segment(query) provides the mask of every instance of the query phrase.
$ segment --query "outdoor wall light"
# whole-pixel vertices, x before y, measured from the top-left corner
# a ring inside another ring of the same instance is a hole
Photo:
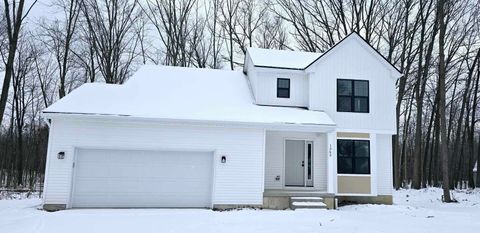
[[[221,163],[226,163],[226,157],[224,154],[221,158]]]
[[[65,157],[65,152],[62,151],[58,153],[57,156],[58,159],[64,159]]]

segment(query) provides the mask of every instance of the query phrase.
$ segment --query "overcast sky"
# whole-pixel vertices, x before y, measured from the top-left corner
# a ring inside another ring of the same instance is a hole
[[[51,18],[58,14],[59,14],[59,10],[52,7],[52,2],[55,0],[38,0],[33,7],[28,16],[28,19],[34,21],[37,19],[44,17],[47,18]],[[26,8],[30,7],[34,0],[26,0]]]

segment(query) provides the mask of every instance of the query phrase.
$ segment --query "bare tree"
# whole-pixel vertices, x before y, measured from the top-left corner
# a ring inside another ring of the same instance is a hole
[[[342,1],[330,0],[326,1],[302,0],[278,0],[277,5],[273,7],[273,11],[280,17],[292,25],[294,30],[293,35],[299,46],[302,50],[315,52],[327,50],[344,37],[354,31],[360,33],[365,39],[368,42],[375,47],[379,44],[380,37],[376,33],[382,24],[382,18],[384,18],[386,5],[388,1],[375,0],[367,1],[358,1],[354,0]]]
[[[439,26],[439,65],[438,78],[439,106],[440,128],[440,151],[442,160],[443,194],[443,202],[452,202],[450,195],[449,188],[450,188],[449,184],[449,170],[447,130],[446,126],[445,95],[446,91],[445,82],[446,77],[445,58],[445,33],[446,29],[445,18],[445,0],[438,0],[437,5],[437,19]]]
[[[218,19],[218,0],[217,0],[212,3],[214,5],[205,7],[205,13],[202,12],[203,8],[197,5],[194,10],[195,14],[192,26],[191,33],[188,39],[188,46],[191,50],[191,65],[196,67],[205,68],[207,67],[216,69],[221,67],[221,65],[218,58],[221,51],[221,45],[222,41],[218,37],[217,27]]]
[[[156,30],[159,37],[162,43],[165,55],[163,63],[167,65],[178,66],[188,66],[189,62],[189,58],[192,52],[189,48],[188,45],[189,38],[192,32],[192,28],[190,24],[191,16],[196,0],[182,0],[178,1],[174,0],[155,0],[145,2],[144,12],[148,17]]]
[[[237,18],[236,20],[238,23],[239,32],[234,31],[234,40],[240,49],[243,56],[246,52],[247,47],[254,47],[254,38],[256,33],[259,29],[264,21],[265,16],[267,13],[267,7],[259,1],[251,0],[244,0],[240,2],[237,14]]]
[[[11,80],[13,73],[16,52],[21,31],[23,23],[28,14],[37,1],[36,0],[29,6],[25,6],[25,0],[12,1],[4,0],[2,19],[6,25],[6,29],[8,41],[8,45],[7,58],[5,62],[5,75],[3,80],[3,84],[2,91],[0,98],[0,125],[2,125],[3,116],[5,111],[10,85]]]
[[[98,68],[96,56],[96,46],[94,34],[90,29],[87,22],[82,18],[80,18],[78,27],[79,27],[77,31],[79,39],[78,47],[71,50],[71,52],[76,62],[71,66],[75,66],[75,69],[80,70],[84,75],[84,82],[94,82],[98,81],[97,78]]]
[[[65,96],[66,92],[65,84],[68,72],[71,66],[72,60],[70,51],[73,43],[80,11],[79,0],[55,0],[54,5],[61,9],[64,14],[64,19],[62,20],[57,19],[50,23],[45,22],[43,28],[45,32],[46,42],[45,44],[55,56],[57,62],[60,82],[58,94],[60,99]]]
[[[236,30],[238,23],[236,20],[237,15],[237,11],[239,7],[240,1],[238,0],[221,0],[220,5],[224,5],[221,11],[222,18],[220,21],[221,25],[225,32],[226,42],[227,46],[226,46],[228,53],[227,59],[230,65],[230,69],[233,70],[234,68],[234,56],[235,52],[234,43]]]
[[[24,130],[26,122],[26,114],[30,105],[33,100],[33,94],[28,90],[30,83],[27,77],[33,69],[33,59],[36,55],[34,50],[31,49],[30,44],[26,43],[22,43],[18,48],[17,53],[17,60],[14,67],[12,87],[13,87],[12,111],[15,116],[15,130],[17,146],[16,161],[16,183],[19,187],[25,184],[24,177],[24,164],[25,160],[24,149]]]
[[[427,28],[430,16],[434,12],[433,1],[425,1],[421,0],[419,4],[420,25],[420,35],[418,47],[418,65],[416,75],[416,83],[414,87],[416,106],[415,139],[415,146],[413,166],[413,178],[412,187],[418,189],[421,187],[421,177],[423,141],[423,108],[426,83],[427,82],[433,49],[438,28],[435,23],[430,31]],[[428,38],[429,43],[425,42]],[[426,48],[423,47],[427,44]]]
[[[242,64],[235,62],[236,56],[243,57],[246,53],[247,48],[257,46],[256,41],[257,33],[264,22],[264,19],[267,14],[268,8],[266,4],[261,1],[249,0],[222,0],[220,5],[224,5],[221,11],[221,15],[220,24],[225,33],[226,47],[229,55],[225,56],[230,65],[230,69],[234,69],[235,64]]]
[[[211,36],[210,41],[211,39],[212,53],[212,67],[215,68],[220,68],[221,66],[219,57],[222,50],[222,46],[223,42],[221,38],[222,38],[222,33],[219,29],[219,25],[220,9],[222,7],[221,2],[221,0],[213,0],[209,11],[212,13],[206,15],[210,15],[213,17],[206,17],[212,19],[207,21],[207,25]]]
[[[81,0],[81,7],[85,23],[87,24],[92,45],[100,72],[107,83],[123,83],[127,78],[131,71],[130,69],[133,61],[136,57],[135,49],[137,49],[138,39],[133,29],[133,25],[140,13],[137,0],[131,1],[126,0],[110,1]]]
[[[38,80],[38,88],[40,88],[40,102],[43,104],[36,107],[41,108],[45,108],[49,106],[55,99],[53,90],[56,85],[57,80],[53,78],[58,71],[57,68],[57,61],[47,54],[50,53],[44,49],[40,49],[39,46],[35,46],[34,48],[36,56],[33,57],[34,75],[34,79]]]
[[[275,15],[266,15],[262,20],[262,22],[258,30],[258,32],[255,38],[255,44],[262,48],[273,49],[278,49],[283,50],[289,48],[288,38],[287,31],[282,19]]]

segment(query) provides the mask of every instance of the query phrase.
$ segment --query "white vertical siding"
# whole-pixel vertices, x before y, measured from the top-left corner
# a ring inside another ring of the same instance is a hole
[[[376,134],[376,145],[377,155],[376,153],[377,161],[377,179],[378,195],[391,195],[392,193],[393,184],[392,161],[392,139],[391,135],[381,134]]]
[[[284,171],[284,143],[285,139],[294,139],[309,140],[314,142],[314,189],[322,191],[327,191],[327,158],[326,135],[324,134],[295,132],[273,131],[266,131],[265,156],[265,189],[283,189],[284,179],[285,176]],[[280,176],[280,181],[275,180],[275,176]]]
[[[256,103],[262,105],[288,106],[301,107],[308,107],[308,76],[302,71],[268,68],[253,68],[252,72],[248,73],[248,77],[252,76],[252,84],[256,98]],[[290,98],[277,98],[277,78],[286,78],[290,79]]]
[[[382,63],[370,49],[366,44],[358,39],[352,38],[341,43],[317,62],[312,65],[308,70],[310,78],[310,94],[309,107],[313,110],[324,110],[336,123],[339,131],[348,130],[382,130],[392,132],[395,130],[395,81],[392,77],[391,70]],[[369,81],[369,89],[370,113],[353,113],[337,112],[336,105],[336,101],[337,79],[360,79]]]
[[[264,147],[264,129],[248,129],[217,127],[210,127],[179,125],[167,125],[153,122],[128,120],[107,120],[53,119],[50,131],[50,145],[48,149],[46,176],[44,202],[48,204],[68,204],[70,197],[74,148],[136,149],[153,150],[178,150],[201,151],[213,151],[216,157],[214,164],[215,173],[214,178],[213,204],[247,204],[257,205],[262,204],[263,193]],[[59,161],[56,157],[59,151],[66,151],[65,159]],[[227,164],[219,163],[219,157],[223,155],[227,156]]]

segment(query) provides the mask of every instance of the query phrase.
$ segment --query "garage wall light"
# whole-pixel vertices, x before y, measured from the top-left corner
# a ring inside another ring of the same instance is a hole
[[[57,156],[58,159],[64,159],[65,157],[65,152],[62,151],[58,153]]]
[[[224,154],[221,158],[221,163],[226,163],[226,157]]]

